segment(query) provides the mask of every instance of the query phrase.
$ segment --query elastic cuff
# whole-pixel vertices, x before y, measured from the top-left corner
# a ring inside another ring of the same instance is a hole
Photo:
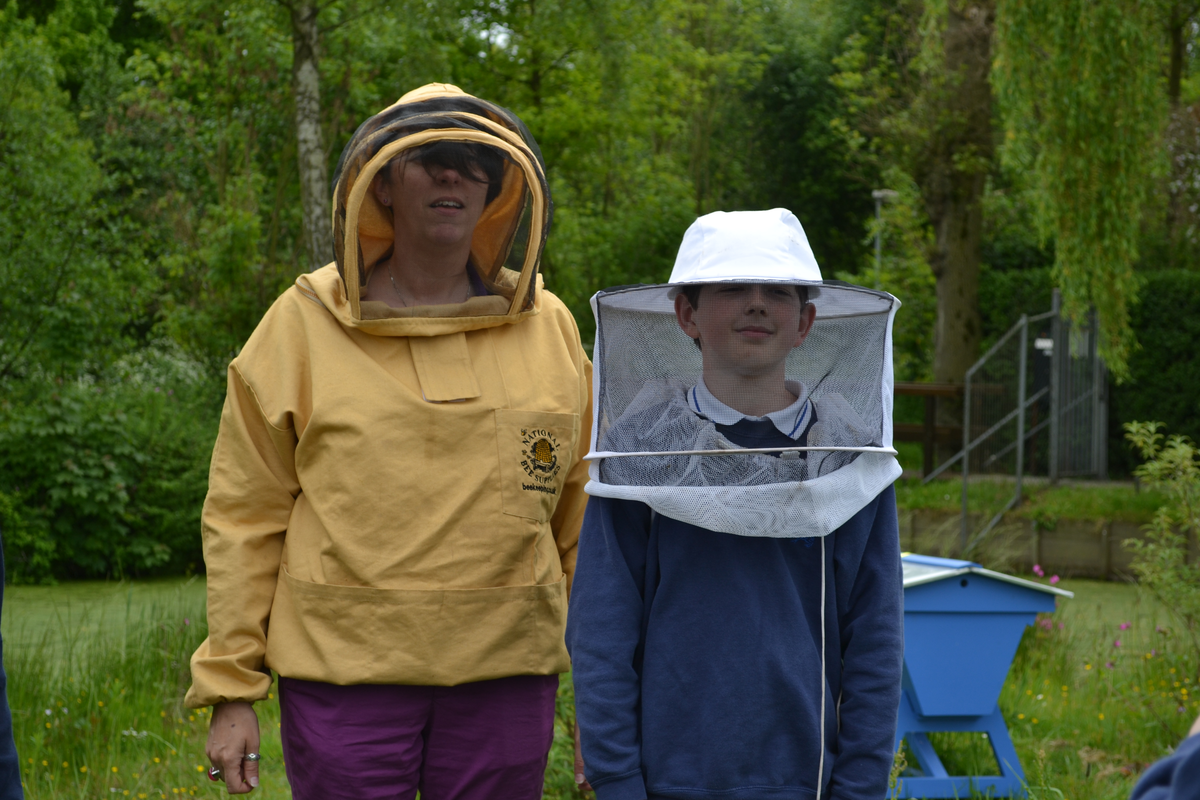
[[[647,796],[643,777],[639,769],[638,771],[624,776],[609,780],[599,785],[592,784],[596,794],[597,800],[646,800]]]

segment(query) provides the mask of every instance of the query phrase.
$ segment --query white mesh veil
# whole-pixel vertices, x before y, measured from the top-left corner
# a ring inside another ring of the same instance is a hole
[[[806,340],[787,355],[786,379],[796,382],[814,417],[803,446],[748,448],[732,443],[712,420],[698,412],[689,392],[702,381],[702,355],[676,321],[673,298],[679,286],[663,285],[621,288],[597,293],[591,300],[596,320],[594,410],[588,494],[644,502],[657,512],[711,530],[740,535],[784,538],[824,536],[843,524],[901,474],[892,445],[892,319],[900,301],[887,294],[835,282],[805,283],[820,290],[808,301],[816,307],[816,318]]]

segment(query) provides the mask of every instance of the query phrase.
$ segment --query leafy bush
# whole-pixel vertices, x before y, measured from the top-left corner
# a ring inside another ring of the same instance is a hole
[[[200,561],[199,515],[206,487],[207,467],[217,421],[216,392],[201,370],[175,350],[157,347],[118,363],[116,372],[103,381],[45,382],[27,387],[23,396],[6,400],[0,408],[0,486],[8,493],[12,531],[5,543],[13,579],[22,581],[185,572]]]
[[[1131,320],[1140,347],[1129,357],[1130,380],[1122,385],[1112,387],[1110,407],[1110,473],[1127,475],[1135,466],[1127,449],[1120,446],[1122,425],[1137,420],[1155,419],[1161,421],[1167,429],[1200,441],[1200,409],[1196,389],[1200,384],[1200,359],[1195,358],[1195,343],[1200,340],[1200,273],[1192,271],[1159,271],[1146,274],[1137,305],[1132,309]]]
[[[31,520],[17,497],[0,491],[0,532],[6,552],[23,554],[21,560],[15,563],[11,561],[6,564],[6,579],[15,583],[27,583],[49,574],[55,553],[55,543],[42,519],[35,517]]]
[[[1134,471],[1136,475],[1153,488],[1167,494],[1168,502],[1158,509],[1153,521],[1147,528],[1147,540],[1130,540],[1125,543],[1135,553],[1132,568],[1142,584],[1176,616],[1189,634],[1196,653],[1200,656],[1200,567],[1188,560],[1189,540],[1200,528],[1200,453],[1193,442],[1185,436],[1173,435],[1164,441],[1159,422],[1132,422],[1125,425],[1126,437],[1146,461]]]

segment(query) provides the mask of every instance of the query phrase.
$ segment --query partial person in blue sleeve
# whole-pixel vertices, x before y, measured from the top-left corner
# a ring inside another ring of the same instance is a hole
[[[688,228],[668,286],[626,288],[597,295],[596,416],[598,428],[568,623],[584,774],[600,800],[779,800],[783,798],[877,800],[886,796],[902,675],[902,584],[894,481],[900,472],[891,447],[891,319],[898,302],[887,294],[823,282],[801,224],[789,211],[706,214]],[[637,350],[646,341],[661,343],[661,354]]]
[[[1150,766],[1138,782],[1131,795],[1131,800],[1200,800],[1200,718],[1196,719],[1187,736],[1173,754],[1162,759]]]
[[[20,764],[15,745],[10,707],[8,703],[6,674],[3,668],[3,642],[0,638],[0,800],[23,800],[23,791],[20,773]],[[0,610],[2,610],[3,590],[5,575],[2,540],[0,540]]]

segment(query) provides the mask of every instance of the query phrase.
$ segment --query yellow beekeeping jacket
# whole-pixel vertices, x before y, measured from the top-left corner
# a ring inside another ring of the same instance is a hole
[[[272,306],[228,371],[228,388],[201,522],[208,581],[208,636],[193,656],[189,707],[266,698],[270,669],[289,677],[341,684],[378,683],[449,685],[520,674],[554,674],[570,668],[563,640],[567,596],[585,499],[586,470],[580,460],[589,439],[591,368],[572,317],[560,300],[542,288],[537,269],[552,211],[541,156],[527,131],[511,113],[445,85],[431,85],[411,93],[361,126],[343,154],[334,201],[335,262],[298,280]],[[485,142],[507,154],[503,188],[481,217],[472,242],[472,262],[491,294],[456,305],[395,309],[362,299],[367,273],[392,247],[391,214],[365,190],[374,174],[402,150],[438,139]]]

